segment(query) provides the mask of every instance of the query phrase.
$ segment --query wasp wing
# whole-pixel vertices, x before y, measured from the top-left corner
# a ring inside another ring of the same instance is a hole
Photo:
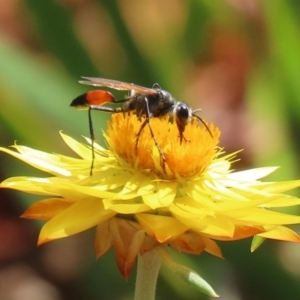
[[[133,90],[138,93],[145,94],[150,94],[157,93],[157,90],[150,88],[143,87],[132,83],[128,83],[120,81],[109,79],[93,77],[81,77],[86,80],[80,80],[79,83],[89,85],[96,86],[100,86],[107,87],[118,90],[127,90],[125,91]]]

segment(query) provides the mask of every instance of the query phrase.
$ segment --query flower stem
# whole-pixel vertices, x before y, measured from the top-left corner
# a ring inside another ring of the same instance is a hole
[[[151,251],[139,256],[138,257],[137,275],[136,282],[135,295],[134,300],[154,300],[155,296],[156,284],[159,271],[162,262],[160,258],[154,250]]]

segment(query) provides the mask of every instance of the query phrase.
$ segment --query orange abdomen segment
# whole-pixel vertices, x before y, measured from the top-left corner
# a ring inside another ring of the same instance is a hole
[[[77,97],[71,102],[70,106],[74,107],[78,109],[89,109],[90,106],[100,106],[106,103],[112,102],[116,102],[114,97],[110,92],[102,90],[94,90],[81,95]]]
[[[95,90],[87,93],[86,94],[86,100],[88,105],[100,106],[106,103],[115,102],[115,98],[114,97],[110,92],[102,90]]]

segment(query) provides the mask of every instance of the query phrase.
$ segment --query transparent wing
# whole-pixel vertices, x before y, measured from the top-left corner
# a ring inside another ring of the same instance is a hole
[[[118,90],[133,90],[138,93],[145,94],[150,94],[157,93],[157,90],[156,90],[152,88],[148,88],[133,84],[134,83],[128,83],[120,81],[109,79],[93,77],[81,77],[85,80],[80,80],[79,83],[88,85],[97,86],[107,87]]]

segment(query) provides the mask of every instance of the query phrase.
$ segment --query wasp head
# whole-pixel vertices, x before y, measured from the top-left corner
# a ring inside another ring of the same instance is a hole
[[[184,129],[185,131],[185,126],[191,121],[192,117],[192,111],[190,107],[186,104],[182,102],[177,102],[174,107],[173,113],[179,132],[180,143],[182,143],[182,140],[185,139],[183,135]]]

